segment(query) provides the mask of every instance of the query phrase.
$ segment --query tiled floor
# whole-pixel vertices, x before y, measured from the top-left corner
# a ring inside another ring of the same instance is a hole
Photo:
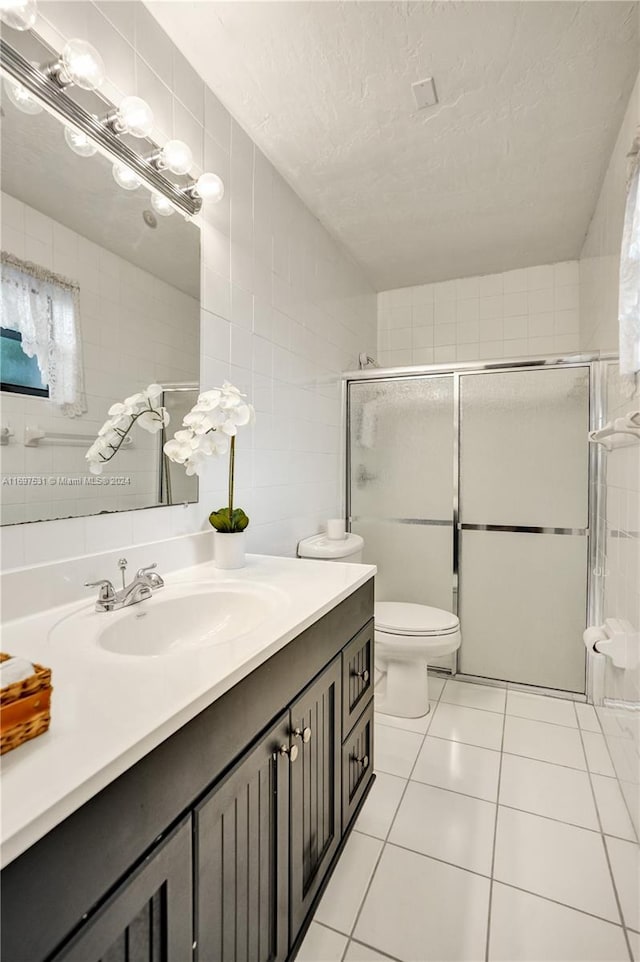
[[[593,709],[565,700],[461,682],[431,679],[432,711],[425,719],[407,720],[376,714],[376,780],[298,956],[299,962],[366,962],[389,959],[420,962],[640,962],[640,864],[637,841]]]

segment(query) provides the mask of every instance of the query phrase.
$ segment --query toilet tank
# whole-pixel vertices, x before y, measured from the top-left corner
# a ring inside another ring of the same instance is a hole
[[[343,539],[329,539],[325,533],[305,538],[298,543],[298,557],[351,563],[362,563],[362,558],[364,541],[362,537],[353,533],[348,533]]]

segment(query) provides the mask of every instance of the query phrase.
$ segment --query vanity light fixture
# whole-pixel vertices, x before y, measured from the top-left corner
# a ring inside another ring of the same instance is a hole
[[[153,128],[154,118],[151,108],[142,98],[135,96],[127,96],[121,102],[118,108],[103,121],[117,134],[123,134],[127,133],[138,138],[144,138],[149,136]]]
[[[59,59],[53,63],[43,68],[43,73],[61,87],[75,85],[89,91],[97,90],[105,80],[106,74],[103,60],[97,50],[88,42],[80,39],[71,39],[65,45]]]
[[[178,175],[188,174],[193,162],[193,156],[191,150],[187,144],[182,141],[175,139],[171,139],[160,150],[147,159],[157,170],[162,171],[167,169]]]
[[[25,114],[34,115],[41,113],[43,108],[40,102],[21,84],[5,77],[4,84],[4,88],[8,98],[14,105],[18,109]]]
[[[12,97],[14,104],[27,112],[36,112],[32,106],[45,107],[66,125],[65,138],[71,149],[83,157],[98,151],[113,162],[113,177],[117,184],[127,190],[134,190],[143,184],[151,193],[154,210],[163,217],[176,210],[191,218],[200,211],[203,201],[218,202],[224,195],[224,184],[218,175],[208,172],[181,184],[174,183],[167,175],[167,171],[180,176],[189,175],[193,162],[193,156],[188,144],[176,139],[169,140],[162,148],[154,143],[148,134],[153,124],[153,114],[148,104],[139,97],[126,97],[117,108],[101,94],[97,95],[106,106],[107,114],[100,119],[71,97],[66,89],[74,84],[86,90],[96,90],[105,78],[104,64],[98,52],[83,40],[71,40],[65,46],[61,56],[53,63],[43,68],[33,64],[0,36],[0,67],[6,78],[5,83],[14,85],[20,104]],[[145,139],[152,152],[145,157],[121,137],[125,132]]]
[[[64,131],[65,141],[72,151],[81,157],[90,157],[96,154],[98,149],[94,142],[84,133],[73,127],[65,126]]]
[[[136,190],[141,186],[142,180],[132,169],[124,164],[115,163],[112,170],[114,181],[121,187],[126,190]]]
[[[34,25],[37,18],[37,7],[36,0],[1,0],[0,5],[0,20],[8,26],[20,31],[25,31],[31,29]]]
[[[154,193],[151,194],[151,204],[157,214],[164,217],[170,216],[175,212],[175,208],[171,201],[163,195]]]

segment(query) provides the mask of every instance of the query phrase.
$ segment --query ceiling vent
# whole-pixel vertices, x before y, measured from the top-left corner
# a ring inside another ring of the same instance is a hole
[[[412,89],[418,109],[422,109],[436,105],[438,103],[438,99],[433,78],[430,77],[412,84]]]

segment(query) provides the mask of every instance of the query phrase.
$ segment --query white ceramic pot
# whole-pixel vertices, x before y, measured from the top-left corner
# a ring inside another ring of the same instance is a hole
[[[221,569],[235,569],[244,567],[245,563],[245,531],[231,533],[215,532],[214,555],[214,562],[216,566]]]

